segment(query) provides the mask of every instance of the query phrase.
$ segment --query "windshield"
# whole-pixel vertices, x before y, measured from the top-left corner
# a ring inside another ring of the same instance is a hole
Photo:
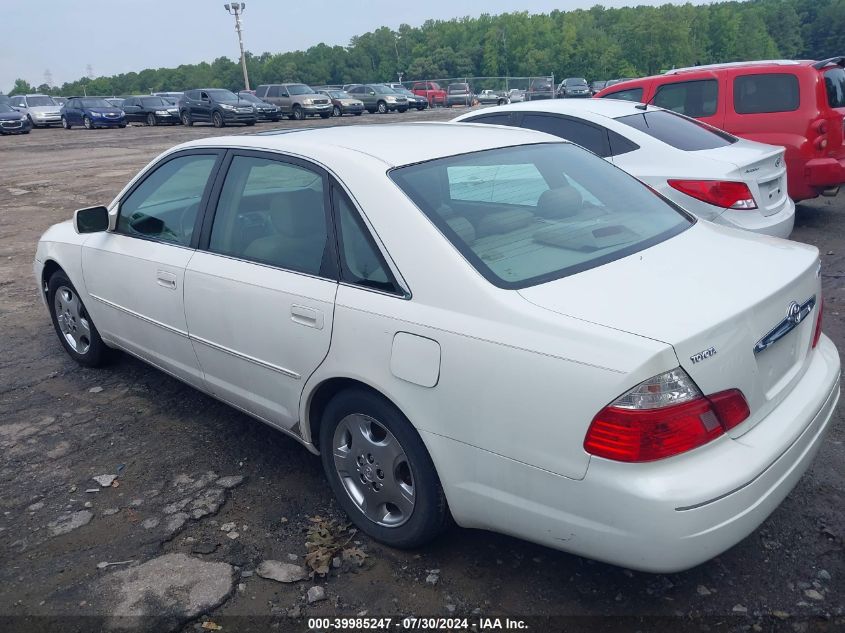
[[[549,143],[488,150],[426,162],[393,170],[389,175],[462,254],[488,281],[502,288],[524,288],[593,268],[650,247],[688,228],[693,221],[628,174],[583,149],[568,143]]]
[[[314,92],[309,86],[302,84],[292,84],[287,86],[288,91],[290,95],[314,94]]]
[[[239,99],[252,103],[259,103],[257,104],[264,103],[260,99],[250,93],[238,93]]]
[[[213,89],[204,91],[209,95],[209,97],[216,101],[238,101],[238,96],[232,92],[228,90],[222,89]]]
[[[165,99],[161,97],[150,97],[148,98],[144,98],[141,100],[143,106],[149,108],[162,107],[166,107],[171,104]]]
[[[0,103],[0,113],[2,113],[17,112],[11,107],[5,103]]]
[[[33,96],[26,98],[27,107],[31,107],[52,106],[57,105],[50,96]]]
[[[829,106],[832,108],[845,108],[845,71],[841,68],[835,68],[825,72],[824,76],[828,99]]]
[[[80,100],[82,107],[87,108],[113,108],[108,102],[103,99],[99,98],[84,98]]]
[[[336,99],[349,99],[354,98],[350,94],[345,91],[341,90],[334,90],[328,91],[329,97]]]
[[[685,117],[673,112],[664,110],[655,110],[621,117],[616,120],[651,136],[680,150],[693,151],[711,149],[728,146],[738,141],[736,137],[696,120]]]
[[[569,78],[564,82],[567,87],[582,86],[586,87],[587,85],[586,80],[581,78]]]

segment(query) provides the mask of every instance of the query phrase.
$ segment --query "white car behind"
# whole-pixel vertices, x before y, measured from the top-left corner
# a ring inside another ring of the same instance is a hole
[[[785,238],[792,233],[796,205],[787,195],[785,149],[739,138],[695,120],[661,108],[608,99],[581,100],[545,100],[490,108],[461,115],[452,121],[516,126],[545,132],[579,144],[623,169],[700,218],[733,227]]]
[[[755,529],[794,487],[822,444],[839,396],[839,355],[822,330],[819,256],[815,247],[699,222],[611,164],[572,144],[528,129],[445,124],[346,126],[197,140],[173,148],[149,163],[108,206],[77,210],[74,221],[52,226],[38,242],[33,273],[60,342],[72,359],[89,366],[102,365],[111,347],[124,350],[284,432],[322,457],[325,474],[342,507],[365,533],[393,546],[418,547],[443,532],[450,514],[460,526],[500,531],[542,544],[637,569],[669,572],[691,567],[728,549]]]

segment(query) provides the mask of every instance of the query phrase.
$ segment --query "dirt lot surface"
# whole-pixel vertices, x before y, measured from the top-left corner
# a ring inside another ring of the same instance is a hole
[[[136,127],[119,130],[36,130],[28,136],[0,138],[0,320],[7,328],[0,360],[0,620],[2,630],[92,630],[108,626],[184,631],[213,630],[212,621],[227,631],[308,631],[308,617],[401,616],[551,617],[529,621],[534,631],[668,630],[845,631],[845,454],[842,404],[818,458],[790,496],[757,531],[725,554],[688,572],[670,575],[636,573],[490,533],[454,528],[435,543],[419,551],[396,551],[358,535],[337,534],[350,556],[333,561],[328,576],[285,583],[258,576],[300,573],[286,564],[304,566],[309,517],[343,520],[323,477],[319,459],[283,435],[124,354],[105,370],[79,368],[62,350],[36,292],[31,266],[37,238],[52,224],[69,218],[75,208],[109,202],[135,172],[161,151],[177,143],[204,136],[244,133],[243,128]],[[845,307],[845,193],[837,198],[822,198],[799,206],[794,239],[818,246],[824,263],[825,332],[843,349],[845,332],[840,314]],[[458,112],[440,111],[341,119],[341,124],[447,119]],[[103,487],[91,477],[116,474],[118,486]],[[323,126],[337,121],[308,120],[305,125]],[[259,565],[265,560],[279,561],[274,570]],[[257,128],[294,127],[287,121]],[[117,614],[137,619],[94,619]]]

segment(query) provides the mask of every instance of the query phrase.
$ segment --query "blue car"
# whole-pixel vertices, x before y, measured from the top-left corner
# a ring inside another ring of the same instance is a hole
[[[14,134],[21,133],[28,134],[33,127],[26,115],[21,113],[4,103],[0,103],[0,134]]]
[[[126,128],[125,114],[123,110],[113,106],[103,99],[94,97],[70,97],[61,110],[61,116],[62,126],[66,129],[70,129],[75,125],[81,125],[88,129],[103,127],[115,127]]]

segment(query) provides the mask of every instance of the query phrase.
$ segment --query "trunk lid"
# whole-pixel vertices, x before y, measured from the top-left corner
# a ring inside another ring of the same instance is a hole
[[[785,153],[784,148],[742,139],[728,146],[705,150],[694,151],[695,155],[730,164],[737,168],[726,178],[746,182],[755,200],[762,215],[767,216],[777,213],[782,209],[787,197],[787,183]]]
[[[673,345],[681,367],[691,376],[705,395],[737,387],[744,393],[752,412],[749,419],[729,432],[734,438],[748,431],[769,413],[788,394],[805,370],[821,298],[818,251],[814,247],[699,222],[681,235],[633,255],[581,273],[518,291],[529,302],[559,313]],[[755,352],[756,345],[785,319],[792,301],[802,306],[815,297],[815,304],[793,329],[763,350]]]

